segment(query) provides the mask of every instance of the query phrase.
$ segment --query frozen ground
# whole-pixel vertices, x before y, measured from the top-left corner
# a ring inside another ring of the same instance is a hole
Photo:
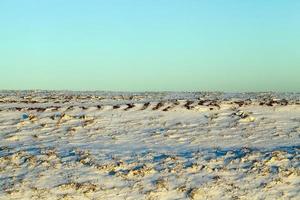
[[[172,199],[300,199],[300,94],[250,93],[245,94],[203,93],[128,93],[88,92],[2,91],[0,95],[0,199]]]

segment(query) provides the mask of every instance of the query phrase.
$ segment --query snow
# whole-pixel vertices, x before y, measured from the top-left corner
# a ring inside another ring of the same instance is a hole
[[[299,199],[300,171],[300,108],[299,93],[247,93],[243,94],[215,93],[175,93],[171,92],[151,93],[42,91],[1,91],[0,96],[0,199]]]

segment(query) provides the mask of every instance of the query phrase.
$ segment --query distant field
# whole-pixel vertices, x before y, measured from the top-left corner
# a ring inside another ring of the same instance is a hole
[[[42,91],[1,91],[0,96],[0,199],[152,199],[300,199],[300,93],[214,93],[210,92],[180,93],[170,92],[150,93]]]

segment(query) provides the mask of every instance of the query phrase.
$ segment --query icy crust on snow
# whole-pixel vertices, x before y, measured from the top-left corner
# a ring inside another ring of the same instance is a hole
[[[300,116],[299,93],[256,93],[238,94],[216,93],[133,93],[46,91],[1,91],[0,96],[0,199],[300,199]]]

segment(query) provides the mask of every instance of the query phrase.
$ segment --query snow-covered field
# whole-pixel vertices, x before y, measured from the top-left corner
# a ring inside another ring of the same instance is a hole
[[[203,93],[127,93],[105,92],[79,92],[15,91],[1,91],[0,96],[0,199],[155,199],[300,199],[300,94],[250,93],[245,94]]]

